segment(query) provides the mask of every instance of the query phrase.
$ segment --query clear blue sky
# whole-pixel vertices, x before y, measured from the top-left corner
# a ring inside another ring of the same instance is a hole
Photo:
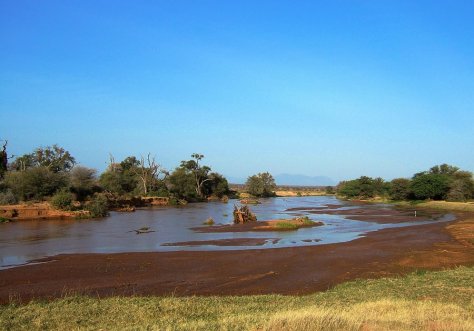
[[[9,152],[17,155],[32,151],[36,147],[57,143],[70,151],[80,163],[103,170],[111,152],[118,161],[127,155],[154,154],[165,167],[172,168],[195,151],[204,154],[206,163],[226,176],[243,177],[262,171],[327,176],[340,180],[366,175],[389,179],[406,176],[444,162],[474,171],[474,1],[100,1],[0,0],[0,138],[9,140]]]

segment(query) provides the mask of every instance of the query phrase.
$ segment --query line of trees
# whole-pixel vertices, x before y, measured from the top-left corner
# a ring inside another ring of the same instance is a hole
[[[461,201],[466,201],[474,198],[474,181],[472,173],[451,165],[445,164],[432,167],[428,170],[417,173],[409,179],[405,178],[397,178],[390,181],[385,181],[381,178],[373,178],[365,176],[352,180],[340,182],[337,187],[337,194],[349,198],[360,198],[364,199],[377,197],[388,198],[394,200],[425,200],[429,199],[436,200]]]
[[[36,148],[33,152],[15,158],[9,164],[6,149],[6,141],[0,154],[0,204],[13,204],[19,202],[49,200],[63,208],[69,204],[80,204],[87,201],[88,206],[95,199],[103,199],[103,195],[118,197],[146,196],[167,197],[189,201],[202,201],[212,196],[220,198],[230,193],[228,183],[225,177],[218,173],[212,171],[210,167],[201,164],[204,154],[192,154],[191,159],[182,161],[180,165],[171,172],[167,171],[157,162],[155,157],[149,154],[145,157],[130,156],[117,163],[111,155],[109,166],[102,174],[98,175],[95,169],[77,165],[74,157],[63,148],[57,145]]]

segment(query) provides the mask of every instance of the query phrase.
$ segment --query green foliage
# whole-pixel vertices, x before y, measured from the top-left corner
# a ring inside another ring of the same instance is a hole
[[[274,191],[276,188],[275,180],[271,174],[267,172],[263,173],[259,173],[255,175],[248,177],[245,185],[246,185],[247,192],[254,196],[259,197],[270,197],[275,195]]]
[[[466,171],[462,171],[457,167],[445,164],[435,166],[426,171],[415,174],[411,180],[402,178],[397,178],[388,183],[379,178],[374,179],[364,176],[354,180],[340,182],[337,188],[337,193],[348,198],[372,198],[376,196],[385,196],[389,195],[392,200],[423,200],[427,199],[438,200],[446,199],[450,201],[466,201],[474,197],[474,181],[471,173]]]
[[[314,225],[316,222],[312,220],[307,216],[302,216],[304,217],[299,217],[296,219],[302,221],[302,224],[307,226],[310,225]]]
[[[373,178],[365,176],[361,176],[360,178],[354,180],[346,181],[341,182],[337,187],[337,193],[348,198],[361,198],[363,199],[372,198],[376,196],[383,197],[387,196],[390,189],[390,184],[385,182],[382,178]]]
[[[178,167],[172,172],[168,178],[168,181],[170,185],[170,192],[180,199],[184,199],[188,201],[195,201],[199,200],[195,187],[195,179],[192,173],[189,172],[186,168],[182,167]]]
[[[187,161],[182,161],[180,167],[186,170],[186,172],[191,174],[194,180],[195,188],[196,193],[199,198],[204,198],[205,194],[203,191],[203,184],[206,182],[211,180],[209,177],[209,173],[211,170],[211,168],[207,166],[200,166],[199,161],[203,159],[204,155],[196,153],[191,155],[192,159]]]
[[[53,195],[50,202],[52,206],[58,209],[63,210],[70,210],[72,209],[73,197],[71,193],[67,190],[64,189],[57,192],[57,193]]]
[[[446,198],[447,193],[449,189],[449,179],[446,174],[434,173],[422,173],[420,174],[416,174],[412,179],[410,188],[414,198],[420,200],[431,199],[438,200],[442,200]]]
[[[108,170],[101,175],[99,179],[99,183],[104,189],[108,191],[119,195],[123,195],[128,194],[132,192],[137,189],[138,183],[138,178],[134,174],[127,170],[116,170],[114,171]]]
[[[221,198],[230,193],[228,183],[223,175],[213,172],[211,174],[211,167],[199,165],[199,161],[205,156],[198,154],[192,154],[193,159],[186,161],[182,161],[180,166],[178,167],[167,177],[167,181],[170,192],[179,199],[183,199],[187,201],[201,201],[208,197],[213,195]]]
[[[0,218],[0,223],[7,223],[11,222],[11,220],[7,218],[1,217]]]
[[[326,194],[335,194],[336,192],[335,188],[332,186],[326,186],[325,191]]]
[[[229,194],[229,189],[228,182],[226,178],[220,174],[214,172],[209,174],[208,178],[209,180],[203,183],[203,192],[205,196],[209,196],[214,195],[220,198],[221,198],[225,195]]]
[[[396,178],[391,181],[390,195],[390,199],[400,201],[408,199],[411,193],[410,187],[411,183],[409,179],[401,178]]]
[[[155,162],[155,158],[148,154],[147,158],[142,157],[139,161],[135,156],[129,156],[119,163],[111,163],[108,169],[100,176],[99,183],[105,190],[118,195],[134,195],[167,197],[169,194],[167,187],[164,181],[159,175],[167,175],[167,172],[159,165]]]
[[[12,164],[13,169],[20,171],[23,171],[33,167],[43,167],[53,172],[66,172],[71,170],[74,166],[76,162],[70,153],[63,148],[57,145],[49,146],[44,148],[40,147],[36,149],[31,153],[18,157]]]
[[[276,223],[276,228],[280,230],[295,230],[299,229],[300,225],[297,225],[299,224],[283,221]]]
[[[78,201],[83,201],[89,196],[98,191],[99,189],[96,182],[96,171],[97,170],[81,166],[75,166],[70,173],[70,177],[71,191],[75,194]]]
[[[104,195],[100,194],[96,194],[88,204],[86,204],[86,210],[88,210],[90,214],[90,217],[95,218],[103,217],[108,216],[108,201],[106,197]]]
[[[50,196],[60,189],[68,186],[68,178],[65,174],[51,171],[47,168],[42,166],[27,169],[24,171],[10,171],[6,173],[4,181],[8,188],[10,188],[17,200],[21,200],[25,201],[32,200],[39,200],[47,196]]]

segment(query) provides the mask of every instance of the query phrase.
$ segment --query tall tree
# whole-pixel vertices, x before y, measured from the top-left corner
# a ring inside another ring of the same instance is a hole
[[[204,197],[203,188],[204,183],[212,179],[207,176],[211,170],[211,168],[207,166],[202,166],[198,163],[204,158],[204,155],[196,153],[194,153],[190,156],[194,159],[190,160],[181,162],[181,167],[189,171],[193,176],[195,184],[195,190],[197,195],[202,198]]]
[[[274,196],[274,191],[276,187],[275,181],[273,177],[268,171],[264,173],[259,173],[255,175],[248,177],[246,184],[247,191],[251,194],[258,197],[269,197]]]
[[[67,172],[71,170],[76,163],[75,159],[69,152],[56,144],[52,146],[42,147],[37,148],[31,153],[18,157],[14,162],[12,166],[15,170],[24,171],[29,168],[34,167],[44,167],[53,172]]]
[[[168,173],[162,166],[157,163],[155,157],[148,153],[146,160],[143,155],[137,165],[132,168],[139,178],[142,185],[144,195],[147,195],[153,188],[158,180],[164,180],[159,178],[159,175],[163,175],[166,177]]]
[[[9,141],[5,140],[2,147],[2,150],[0,150],[0,179],[2,179],[3,178],[5,173],[8,169],[8,157],[6,149],[8,142]]]

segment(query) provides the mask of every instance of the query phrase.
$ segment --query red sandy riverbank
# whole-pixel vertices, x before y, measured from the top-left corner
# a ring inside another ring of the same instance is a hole
[[[5,303],[14,298],[25,301],[34,298],[53,298],[69,293],[77,293],[103,296],[118,295],[239,295],[273,293],[288,294],[303,294],[323,290],[342,282],[358,278],[372,278],[402,274],[420,268],[437,269],[464,264],[474,265],[474,240],[470,236],[474,231],[474,213],[462,213],[457,221],[448,223],[430,223],[417,226],[387,229],[370,233],[365,237],[350,242],[307,247],[232,251],[188,251],[145,253],[83,254],[61,255],[40,260],[44,262],[0,271],[0,302]]]

